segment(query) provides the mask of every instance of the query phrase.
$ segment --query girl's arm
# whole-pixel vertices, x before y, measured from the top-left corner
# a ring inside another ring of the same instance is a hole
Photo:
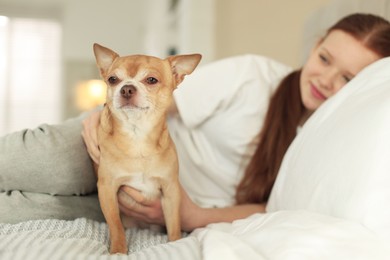
[[[239,205],[223,208],[202,208],[194,204],[182,187],[181,189],[181,205],[180,209],[181,219],[181,226],[184,231],[191,231],[196,228],[203,227],[211,223],[226,222],[231,222],[235,220],[245,218],[255,213],[265,212],[265,204],[249,204]],[[147,223],[154,224],[163,225],[165,224],[161,204],[159,199],[152,201],[146,201],[139,191],[126,186],[121,188],[119,195],[119,200],[121,211],[126,215],[137,219]]]

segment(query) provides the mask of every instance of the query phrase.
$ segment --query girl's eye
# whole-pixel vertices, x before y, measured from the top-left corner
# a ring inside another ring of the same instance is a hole
[[[351,77],[347,76],[346,77],[344,74],[343,79],[347,84],[352,78]]]
[[[113,85],[113,84],[117,83],[118,79],[116,76],[112,76],[108,78],[108,82]]]
[[[319,57],[322,62],[328,64],[329,62],[326,56],[325,56],[321,54],[320,53]]]
[[[147,79],[146,77],[146,82],[151,85],[153,85],[159,82],[158,81],[156,78],[152,77],[148,77]]]

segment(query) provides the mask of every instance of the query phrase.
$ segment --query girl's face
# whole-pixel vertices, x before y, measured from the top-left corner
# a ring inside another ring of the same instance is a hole
[[[300,86],[301,96],[304,106],[310,111],[317,109],[326,99],[332,96],[336,93],[359,72],[365,67],[371,63],[377,60],[381,57],[361,44],[361,43],[350,35],[340,30],[333,30],[313,49],[305,65],[302,70],[300,81]]]

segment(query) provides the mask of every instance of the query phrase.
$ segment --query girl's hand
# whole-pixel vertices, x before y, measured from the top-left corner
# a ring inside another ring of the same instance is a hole
[[[83,138],[89,154],[93,161],[97,164],[99,164],[100,152],[100,150],[98,144],[97,131],[100,121],[101,110],[93,112],[92,112],[88,117],[84,119],[82,123],[83,127],[82,133],[81,134]]]
[[[127,186],[122,186],[118,193],[118,197],[119,205],[121,210],[125,215],[149,224],[156,224],[161,226],[165,226],[165,222],[161,204],[161,200],[158,198],[152,201],[147,200],[143,197],[142,193],[135,189],[131,187]]]
[[[118,194],[118,198],[121,211],[127,216],[128,216],[149,224],[156,224],[161,226],[165,226],[165,221],[161,203],[161,201],[159,198],[155,200],[151,201],[146,200],[141,193],[137,190],[127,186],[122,186]],[[199,226],[197,222],[197,217],[201,210],[196,204],[191,201],[187,194],[182,187],[180,187],[181,191],[180,217],[181,221],[181,226],[182,230],[187,231],[191,231]]]

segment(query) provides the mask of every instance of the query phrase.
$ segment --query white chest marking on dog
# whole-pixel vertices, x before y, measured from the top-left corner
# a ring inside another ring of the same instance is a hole
[[[132,173],[130,178],[129,178],[123,183],[121,184],[129,186],[142,192],[142,194],[146,197],[144,198],[150,199],[158,197],[160,194],[160,189],[158,184],[156,180],[154,180],[151,178],[146,177],[144,173],[140,172],[135,172],[137,173]],[[129,176],[129,174],[124,172],[123,176]]]

